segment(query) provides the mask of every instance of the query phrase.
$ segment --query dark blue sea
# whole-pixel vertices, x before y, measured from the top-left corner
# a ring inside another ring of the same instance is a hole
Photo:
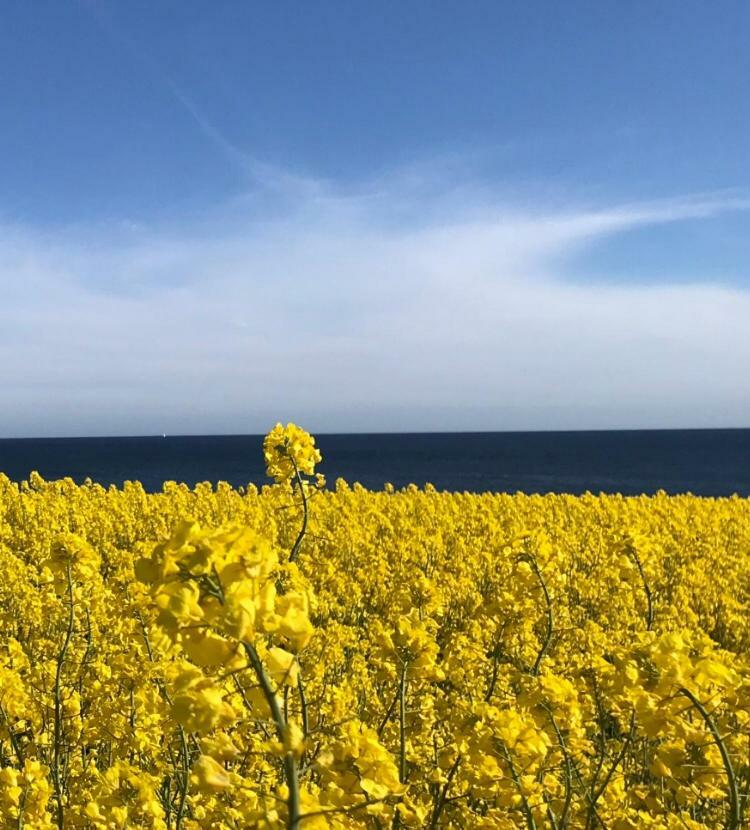
[[[659,489],[672,493],[690,492],[705,496],[750,495],[750,429],[709,430],[375,434],[320,435],[316,438],[324,459],[320,468],[331,486],[338,477],[379,490],[387,481],[398,487],[429,482],[442,490],[544,493],[620,492],[626,494],[653,493]],[[267,483],[262,462],[262,436],[162,436],[157,437],[52,439],[0,439],[0,470],[18,482],[35,470],[48,480],[69,476],[81,483],[87,476],[102,484],[121,484],[126,480],[140,480],[149,491],[160,490],[165,479],[188,483],[226,481],[234,485]]]

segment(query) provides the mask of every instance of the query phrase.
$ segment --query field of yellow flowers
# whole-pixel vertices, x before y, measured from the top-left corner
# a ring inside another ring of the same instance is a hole
[[[46,828],[302,828],[426,828],[584,828],[739,828],[750,824],[750,500],[738,498],[453,494],[414,488],[373,492],[339,482],[329,490],[314,472],[321,456],[307,433],[292,425],[274,428],[263,444],[272,485],[261,489],[166,484],[161,493],[149,494],[136,482],[119,489],[32,477],[20,485],[0,476],[0,828]]]

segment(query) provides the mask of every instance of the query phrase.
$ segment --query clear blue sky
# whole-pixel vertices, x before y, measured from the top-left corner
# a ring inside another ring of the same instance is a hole
[[[750,5],[746,2],[349,2],[112,2],[6,0],[0,13],[0,287],[5,297],[0,342],[7,402],[0,411],[0,435],[257,431],[276,418],[296,418],[319,430],[750,425],[750,398],[740,375],[750,367],[750,97]]]

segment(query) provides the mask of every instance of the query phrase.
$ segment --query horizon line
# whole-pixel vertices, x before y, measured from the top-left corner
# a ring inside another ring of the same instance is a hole
[[[434,430],[372,431],[310,431],[312,437],[373,436],[431,436],[494,435],[563,434],[608,433],[722,432],[739,431],[750,431],[750,426],[722,426],[713,427],[600,427],[573,429],[504,429]],[[263,438],[268,433],[142,433],[140,434],[95,435],[15,436],[0,436],[0,441],[56,441],[99,440],[142,440],[146,439],[161,440],[173,438]]]

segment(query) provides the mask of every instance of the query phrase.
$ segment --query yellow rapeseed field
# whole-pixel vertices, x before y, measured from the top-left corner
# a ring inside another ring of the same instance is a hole
[[[273,429],[263,445],[272,485],[261,489],[165,484],[162,492],[148,495],[137,482],[118,488],[32,478],[19,485],[0,475],[0,822],[1,828],[287,828],[309,830],[328,828],[479,828],[614,828],[739,828],[750,823],[750,500],[733,498],[451,494],[413,487],[372,492],[340,482],[328,490],[314,471],[321,457],[310,435],[291,425]]]

